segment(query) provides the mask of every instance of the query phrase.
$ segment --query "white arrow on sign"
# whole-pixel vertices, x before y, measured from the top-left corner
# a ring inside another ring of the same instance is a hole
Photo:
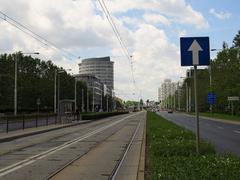
[[[203,50],[199,44],[195,39],[189,48],[188,51],[192,51],[192,57],[193,65],[199,65],[199,51],[203,51]]]

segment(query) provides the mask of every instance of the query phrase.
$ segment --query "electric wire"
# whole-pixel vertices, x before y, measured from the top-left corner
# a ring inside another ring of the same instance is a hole
[[[126,46],[122,40],[122,39],[114,21],[104,1],[105,0],[98,0],[99,3],[112,29],[119,42],[120,45],[124,53],[128,59],[130,63],[131,72],[132,76],[133,86],[134,84],[135,89],[137,89],[136,86],[136,84],[133,71],[133,65],[132,61],[131,57],[132,58]]]
[[[4,15],[2,16],[4,17],[0,17],[2,19],[8,23],[21,31],[26,34],[30,36],[41,43],[53,49],[58,51],[63,55],[68,58],[71,59],[73,59],[69,57],[73,57],[78,58],[78,56],[70,52],[69,52],[62,48],[57,47],[57,45],[51,42],[45,38],[39,35],[30,29],[26,26],[14,19],[8,16],[7,14],[0,11],[0,14]]]

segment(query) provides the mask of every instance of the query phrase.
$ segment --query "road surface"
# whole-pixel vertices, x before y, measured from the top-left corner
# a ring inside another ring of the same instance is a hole
[[[206,119],[202,117],[200,117],[200,137],[207,140],[214,145],[217,152],[222,153],[226,152],[230,152],[238,156],[240,156],[240,125],[238,125],[215,121]],[[196,124],[195,117],[180,113],[170,113],[164,112],[160,111],[162,112],[158,112],[159,114],[170,121],[171,121],[192,131],[195,132],[195,130]]]
[[[139,112],[125,115],[121,115],[100,120],[89,123],[36,135],[19,139],[9,142],[0,144],[0,179],[8,180],[9,179],[32,179],[36,180],[41,179],[100,179],[137,179],[141,154],[141,149],[143,141],[143,137],[146,118],[146,112]]]

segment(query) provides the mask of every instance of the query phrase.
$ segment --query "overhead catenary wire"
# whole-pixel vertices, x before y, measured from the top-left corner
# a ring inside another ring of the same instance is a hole
[[[57,47],[57,45],[51,42],[45,38],[43,36],[39,35],[29,28],[16,20],[12,18],[5,13],[1,11],[0,10],[0,14],[4,17],[0,17],[2,19],[19,30],[28,35],[42,44],[60,52],[61,54],[67,58],[71,59],[73,59],[69,57],[79,58],[77,57],[80,57],[62,48]]]
[[[130,63],[131,72],[132,76],[133,86],[134,84],[135,89],[137,89],[136,86],[135,78],[134,77],[133,68],[132,57],[129,52],[121,37],[119,32],[109,11],[104,1],[105,0],[98,0],[99,3],[102,9],[102,10],[106,17],[114,33],[117,38],[122,49],[124,54],[125,54],[128,59]]]

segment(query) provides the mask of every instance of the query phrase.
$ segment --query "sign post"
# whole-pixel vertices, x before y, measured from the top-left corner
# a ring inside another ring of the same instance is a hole
[[[234,101],[239,101],[239,97],[237,96],[230,96],[229,98],[228,96],[228,101],[232,102],[231,103],[231,113],[233,117],[234,114]]]
[[[198,109],[197,80],[197,66],[202,66],[209,65],[210,59],[209,37],[182,37],[181,39],[180,37],[181,57],[181,66],[194,66],[194,88],[195,106],[196,126],[196,152],[199,153],[199,143],[200,139],[199,126],[199,113]]]

